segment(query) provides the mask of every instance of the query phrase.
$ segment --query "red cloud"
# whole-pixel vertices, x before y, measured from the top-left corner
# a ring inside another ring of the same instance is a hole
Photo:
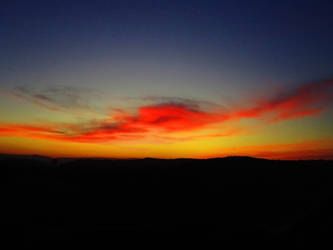
[[[221,121],[225,119],[224,115],[195,110],[184,105],[176,104],[162,104],[154,106],[148,106],[140,107],[137,115],[130,115],[125,112],[117,115],[113,119],[116,123],[109,122],[111,120],[103,121],[98,125],[94,127],[89,131],[65,138],[74,141],[81,141],[99,142],[120,139],[136,139],[141,138],[147,135],[156,136],[160,134],[199,129],[207,125]]]
[[[84,142],[103,142],[115,140],[121,140],[138,139],[147,135],[156,136],[160,136],[161,134],[199,129],[207,125],[223,121],[226,117],[218,113],[212,113],[196,110],[180,104],[162,104],[154,106],[155,105],[140,107],[137,115],[130,115],[124,112],[120,115],[116,115],[114,119],[109,119],[93,125],[86,131],[81,131],[80,126],[70,125],[61,127],[45,126],[27,126],[11,124],[0,124],[0,136],[22,136],[26,137],[50,139],[65,141]]]
[[[122,123],[122,128],[143,128],[152,129],[154,128],[163,130],[167,132],[171,132],[189,130],[198,129],[203,127],[209,124],[223,121],[226,118],[223,114],[206,112],[194,109],[183,104],[162,104],[158,105],[154,105],[141,107],[140,106],[138,116],[125,116],[123,119],[124,123]]]
[[[70,124],[64,125],[32,126],[9,124],[0,124],[0,136],[18,136],[76,142],[104,142],[116,140],[124,140],[137,139],[149,136],[160,138],[167,138],[176,141],[180,139],[169,135],[175,132],[197,130],[201,129],[212,124],[220,123],[229,120],[237,120],[247,118],[261,118],[273,122],[284,120],[317,115],[326,109],[333,98],[333,81],[325,81],[327,82],[314,83],[308,84],[286,93],[275,95],[273,98],[256,100],[255,102],[245,108],[240,108],[228,111],[205,111],[200,109],[200,105],[193,105],[193,102],[189,103],[165,103],[140,107],[139,106],[137,115],[131,115],[125,111],[119,112],[115,115],[111,115],[109,119],[93,123],[88,126],[83,126]],[[213,135],[201,136],[206,138],[224,136],[231,136],[235,133],[227,134],[222,132]],[[182,139],[187,140],[202,138],[189,136]]]
[[[10,133],[14,134],[19,132],[22,133],[58,133],[56,129],[54,128],[49,127],[45,126],[34,126],[22,125],[12,124],[0,123],[0,135],[7,135],[5,134]]]
[[[333,96],[333,80],[323,82],[307,84],[286,93],[279,94],[270,99],[260,100],[255,101],[254,107],[250,108],[245,108],[234,111],[231,115],[232,118],[263,118],[267,115],[270,116],[270,121],[276,121],[317,115],[324,111],[332,100]]]

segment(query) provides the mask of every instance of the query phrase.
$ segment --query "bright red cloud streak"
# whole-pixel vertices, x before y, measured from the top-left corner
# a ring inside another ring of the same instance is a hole
[[[163,130],[167,132],[174,132],[188,130],[198,129],[209,124],[223,121],[225,118],[223,114],[206,112],[192,109],[185,105],[181,104],[161,104],[154,106],[148,106],[140,107],[138,116],[125,116],[123,120],[125,121],[122,125],[123,128],[144,128],[148,129],[157,128]],[[117,118],[121,121],[121,119]]]
[[[96,143],[117,140],[133,140],[143,138],[147,136],[173,138],[168,135],[175,132],[199,130],[212,124],[221,123],[228,120],[237,120],[247,118],[258,118],[272,122],[318,115],[327,108],[333,98],[333,81],[327,81],[325,82],[313,83],[307,84],[286,93],[279,93],[269,99],[261,99],[249,104],[245,105],[246,108],[241,108],[216,112],[200,110],[198,105],[192,105],[169,103],[164,103],[153,105],[139,107],[137,115],[132,115],[124,111],[107,119],[88,126],[72,125],[74,124],[60,125],[31,126],[12,124],[0,124],[0,136],[16,136],[47,139],[78,142],[89,142]],[[207,138],[222,136],[227,136],[228,133],[218,133],[213,136],[207,134]],[[231,133],[230,136],[234,135],[236,133]],[[188,138],[198,138],[189,136]]]

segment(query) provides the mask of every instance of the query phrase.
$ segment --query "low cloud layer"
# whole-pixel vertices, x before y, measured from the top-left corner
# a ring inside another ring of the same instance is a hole
[[[179,98],[151,97],[147,99],[151,104],[138,107],[135,113],[119,109],[108,115],[107,119],[91,122],[87,124],[68,124],[36,125],[32,126],[13,124],[0,123],[0,136],[17,136],[65,141],[98,143],[119,140],[134,140],[151,137],[164,139],[168,141],[176,140],[197,140],[195,139],[238,135],[242,129],[233,130],[201,136],[191,136],[180,138],[172,137],[173,133],[194,131],[198,131],[207,128],[215,124],[222,124],[228,121],[237,121],[243,119],[258,119],[268,122],[280,122],[285,120],[294,119],[318,115],[329,108],[333,100],[333,80],[324,82],[310,83],[289,91],[274,94],[272,98],[261,98],[237,107],[223,108],[217,104]],[[86,105],[78,94],[73,94],[73,90],[69,91],[54,89],[42,93],[25,89],[16,90],[14,94],[39,106],[50,110],[62,108],[65,104],[82,108]],[[58,95],[64,95],[62,99]]]

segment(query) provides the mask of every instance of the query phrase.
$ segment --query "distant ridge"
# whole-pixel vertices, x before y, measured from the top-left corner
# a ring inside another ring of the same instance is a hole
[[[0,158],[15,158],[26,159],[30,159],[42,161],[50,161],[55,158],[39,155],[24,155],[8,154],[0,154]]]
[[[9,154],[0,154],[0,158],[12,158],[29,159],[40,160],[44,161],[59,160],[157,160],[161,161],[184,160],[199,160],[197,161],[206,160],[217,160],[222,159],[229,160],[227,159],[236,160],[269,160],[264,158],[259,158],[248,156],[231,156],[221,157],[203,158],[205,159],[199,158],[169,158],[171,159],[163,158],[156,158],[152,157],[138,158],[124,158],[92,157],[52,157],[34,154],[35,155],[29,155]]]
[[[10,154],[0,154],[0,158],[7,158],[28,159],[47,162],[53,161],[64,162],[79,160],[114,160],[125,161],[130,160],[130,161],[134,160],[157,161],[163,161],[186,160],[193,160],[197,161],[214,160],[232,160],[251,161],[255,160],[274,161],[329,161],[331,160],[319,159],[311,159],[301,160],[303,159],[295,160],[290,160],[270,159],[241,155],[234,155],[222,157],[202,158],[169,158],[171,159],[163,158],[146,157],[144,158],[123,158],[101,157],[54,157],[46,156],[35,154],[30,155]]]

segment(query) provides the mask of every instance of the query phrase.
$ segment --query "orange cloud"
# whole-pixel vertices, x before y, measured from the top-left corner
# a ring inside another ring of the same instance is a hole
[[[182,131],[197,130],[202,128],[210,124],[220,122],[226,119],[224,115],[217,113],[213,113],[196,110],[185,105],[177,104],[161,104],[155,105],[140,107],[137,115],[130,115],[125,112],[112,116],[108,119],[97,123],[90,124],[89,128],[72,125],[40,126],[31,126],[12,124],[0,124],[0,136],[22,136],[26,137],[50,139],[65,141],[86,142],[105,142],[115,140],[127,140],[143,138],[148,135],[159,137],[174,132]],[[219,134],[214,134],[215,138]],[[188,140],[193,137],[187,137]]]
[[[140,139],[145,137],[164,138],[168,140],[193,140],[201,138],[206,138],[228,136],[232,136],[239,133],[234,131],[228,134],[224,132],[197,136],[190,136],[181,138],[172,136],[172,133],[178,132],[199,130],[208,127],[213,124],[221,123],[230,120],[238,120],[248,118],[258,118],[273,122],[304,117],[317,115],[328,107],[328,105],[333,99],[333,81],[327,81],[325,82],[313,83],[307,84],[288,92],[277,94],[271,98],[257,100],[249,104],[244,108],[214,111],[208,109],[204,110],[200,107],[200,102],[197,102],[178,98],[178,102],[170,102],[160,103],[139,107],[136,114],[130,114],[129,112],[120,110],[115,114],[110,115],[108,119],[87,124],[61,124],[38,126],[31,126],[12,124],[0,124],[0,136],[18,136],[66,141],[99,143],[117,140],[131,140]],[[43,95],[37,98],[48,100]]]

